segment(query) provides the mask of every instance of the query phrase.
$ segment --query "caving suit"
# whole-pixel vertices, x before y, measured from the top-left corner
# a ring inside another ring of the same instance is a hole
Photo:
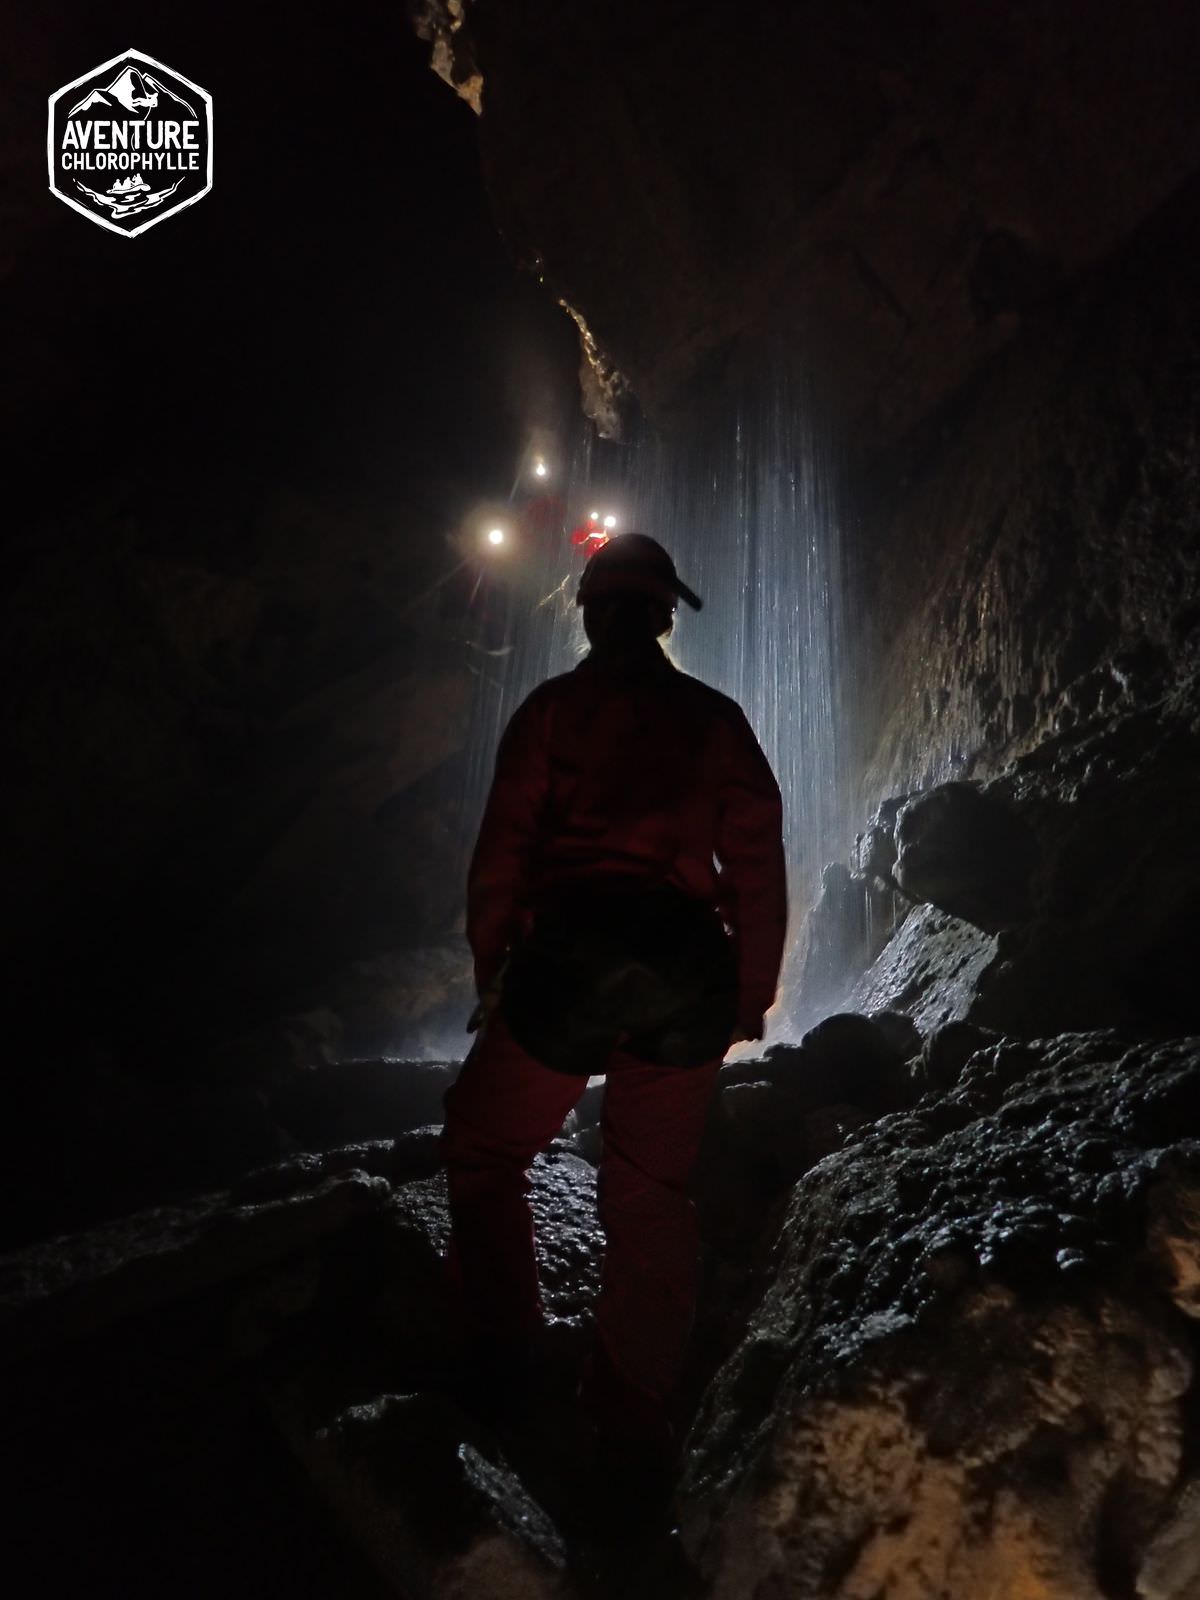
[[[656,643],[630,654],[591,653],[574,671],[541,684],[515,713],[500,743],[494,780],[469,873],[467,930],[481,994],[504,972],[501,1003],[488,1019],[446,1100],[444,1145],[453,1229],[452,1257],[476,1336],[502,1344],[527,1337],[541,1319],[526,1175],[534,1156],[552,1141],[593,1074],[606,1074],[597,1200],[607,1246],[596,1322],[598,1363],[624,1394],[665,1413],[679,1378],[693,1319],[699,1264],[695,1213],[686,1190],[720,1063],[735,1029],[755,1037],[775,995],[785,936],[786,893],[779,787],[745,717],[734,701],[674,668]]]

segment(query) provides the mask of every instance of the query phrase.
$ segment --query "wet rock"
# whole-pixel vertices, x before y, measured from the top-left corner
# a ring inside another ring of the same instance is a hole
[[[920,1051],[923,1043],[921,1034],[909,1017],[898,1011],[882,1010],[871,1014],[870,1020],[878,1031],[885,1037],[901,1060],[909,1063]]]
[[[849,1004],[870,1010],[889,1005],[909,1014],[924,1032],[946,1020],[964,1020],[1002,1032],[1030,1037],[1107,1025],[1141,1033],[1191,1033],[1200,1019],[1194,917],[1188,896],[1200,870],[1194,811],[1194,723],[1200,678],[1180,680],[1169,699],[1036,747],[990,783],[986,794],[1020,814],[1037,838],[1038,866],[1028,885],[1028,917],[991,937],[970,924],[915,909],[854,989]],[[978,923],[988,918],[964,905]]]
[[[82,1234],[51,1240],[0,1261],[0,1349],[11,1355],[88,1335],[173,1300],[258,1271],[282,1259],[305,1252],[358,1218],[380,1209],[392,1191],[386,1179],[354,1170],[322,1178],[315,1186],[253,1203],[239,1203],[227,1192],[145,1211]]]
[[[311,1188],[327,1177],[341,1175],[356,1170],[385,1179],[394,1186],[433,1175],[441,1165],[441,1127],[433,1125],[403,1133],[394,1139],[377,1139],[316,1153],[303,1153],[290,1159],[249,1173],[231,1188],[230,1195],[238,1204],[251,1204],[283,1198]]]
[[[853,853],[853,871],[859,875],[873,877],[896,886],[893,874],[897,853],[895,833],[898,814],[909,798],[908,794],[890,797],[882,801],[869,820],[863,832],[857,836]]]
[[[799,984],[802,1004],[809,1014],[836,1007],[854,980],[870,966],[907,914],[909,902],[877,877],[851,873],[843,863],[831,863],[823,870],[820,894],[804,922]]]
[[[1033,834],[1017,814],[998,799],[966,782],[948,783],[909,798],[898,811],[895,832],[897,852],[894,868],[896,883],[914,900],[929,903],[990,933],[1030,915],[1029,882],[1038,858]]]
[[[856,1013],[839,1013],[826,1018],[802,1037],[801,1045],[811,1059],[838,1081],[841,1091],[837,1098],[853,1103],[876,1115],[903,1107],[912,1100],[909,1074],[905,1067],[905,1054],[894,1041],[898,1034],[894,1024],[881,1024],[873,1018]],[[915,1029],[900,1030],[900,1035],[910,1046]]]
[[[576,1105],[574,1113],[579,1128],[584,1129],[597,1125],[602,1114],[604,1095],[604,1083],[595,1083],[587,1088]]]
[[[816,1107],[807,1105],[805,1096],[794,1097],[767,1080],[732,1085],[721,1093],[719,1106],[742,1150],[765,1175],[772,1193],[789,1186],[831,1151],[840,1148],[850,1133],[871,1120],[870,1113],[860,1105],[834,1100]]]
[[[861,1011],[894,1010],[908,1016],[923,1035],[948,1022],[967,1019],[978,1001],[983,981],[997,962],[997,939],[969,923],[941,912],[929,905],[916,908],[876,961],[854,987],[849,998],[850,1006]]]
[[[912,1076],[918,1091],[944,1092],[953,1088],[966,1064],[977,1051],[989,1044],[994,1044],[1000,1036],[990,1030],[979,1028],[965,1021],[953,1021],[935,1029],[925,1041],[918,1058],[912,1065]]]
[[[407,1184],[394,1194],[382,1211],[378,1269],[381,1283],[380,1315],[398,1349],[402,1346],[409,1360],[436,1365],[459,1340],[459,1321],[446,1269],[450,1227],[445,1175],[441,1174]],[[531,1172],[530,1206],[533,1214],[542,1300],[547,1317],[581,1331],[590,1324],[591,1307],[598,1289],[603,1240],[595,1205],[596,1171],[576,1154],[552,1151],[537,1158]]]
[[[812,1085],[799,1084],[794,1092],[767,1079],[746,1083],[734,1083],[720,1093],[720,1112],[744,1155],[766,1182],[766,1192],[778,1194],[833,1150],[840,1149],[853,1131],[873,1120],[869,1111],[846,1096],[839,1100],[834,1090],[814,1095]]]
[[[1172,1531],[1195,1513],[1177,1498],[1180,1474],[1195,1447],[1194,1342],[1177,1310],[1191,1305],[1199,1223],[1200,1144],[1183,1126],[1166,1135],[1153,1107],[1184,1102],[1200,1079],[1200,1039],[1134,1045],[1103,1032],[977,1050],[952,1093],[878,1122],[798,1182],[776,1245],[773,1280],[738,1349],[709,1388],[691,1438],[681,1499],[683,1540],[713,1600],[769,1592],[783,1600],[924,1600],[929,1594],[1032,1593],[1072,1600],[1110,1593],[1114,1559],[1171,1595],[1187,1593],[1185,1542]]]
[[[593,1167],[598,1166],[603,1152],[603,1135],[599,1123],[594,1123],[580,1130],[574,1141],[579,1156]]]
[[[401,1600],[565,1600],[565,1547],[555,1527],[505,1461],[494,1440],[441,1396],[387,1394],[316,1420],[293,1391],[274,1394],[271,1409],[288,1442],[344,1528]]]

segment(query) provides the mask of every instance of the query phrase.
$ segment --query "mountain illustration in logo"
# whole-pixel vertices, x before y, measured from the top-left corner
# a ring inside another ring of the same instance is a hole
[[[95,203],[106,208],[114,218],[121,218],[155,207],[177,190],[184,179],[178,179],[168,187],[153,192],[140,174],[135,177],[117,180],[107,192],[96,191],[76,179],[76,187],[85,194]]]
[[[212,97],[204,88],[165,63],[135,49],[128,49],[60,87],[48,96],[47,155],[50,193],[74,211],[106,230],[130,239],[201,200],[213,186]]]
[[[190,103],[168,88],[152,75],[142,73],[137,67],[130,65],[124,68],[104,90],[94,89],[67,113],[71,118],[89,111],[96,115],[120,115],[122,111],[132,118],[142,120],[159,107],[159,97],[164,95],[181,106],[192,116],[196,114]]]

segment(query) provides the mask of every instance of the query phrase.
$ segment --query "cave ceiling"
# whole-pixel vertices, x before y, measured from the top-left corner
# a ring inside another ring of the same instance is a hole
[[[753,370],[768,349],[786,351],[818,380],[829,404],[868,444],[893,442],[930,415],[1042,306],[1131,232],[1200,161],[1194,70],[1200,55],[1200,7],[1158,0],[1134,8],[1117,0],[932,0],[911,6],[802,0],[742,6],[670,0],[425,0],[415,18],[438,70],[478,112],[481,157],[497,220],[516,256],[571,308],[650,414],[663,422]]]

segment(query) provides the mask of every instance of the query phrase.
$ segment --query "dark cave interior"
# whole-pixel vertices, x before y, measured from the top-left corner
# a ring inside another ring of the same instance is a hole
[[[740,15],[706,0],[446,0],[182,12],[71,0],[16,19],[3,130],[11,174],[5,250],[6,652],[8,1072],[0,1310],[14,1592],[141,1594],[764,1600],[1195,1600],[1200,1588],[1200,1000],[1195,936],[1200,802],[1200,12],[1182,2],[771,0]],[[788,984],[766,1050],[737,1052],[722,1071],[696,1178],[705,1264],[670,1527],[637,1542],[584,1489],[570,1405],[604,1249],[594,1210],[602,1088],[590,1088],[531,1180],[549,1342],[528,1426],[499,1436],[447,1396],[460,1338],[443,1271],[449,1219],[437,1134],[472,1003],[462,878],[502,711],[576,650],[566,531],[594,505],[649,518],[708,600],[709,644],[680,628],[682,663],[745,701],[795,814]],[[207,87],[215,104],[213,192],[131,241],[90,226],[46,193],[45,96],[131,42]],[[493,524],[540,552],[506,571],[478,553]]]

